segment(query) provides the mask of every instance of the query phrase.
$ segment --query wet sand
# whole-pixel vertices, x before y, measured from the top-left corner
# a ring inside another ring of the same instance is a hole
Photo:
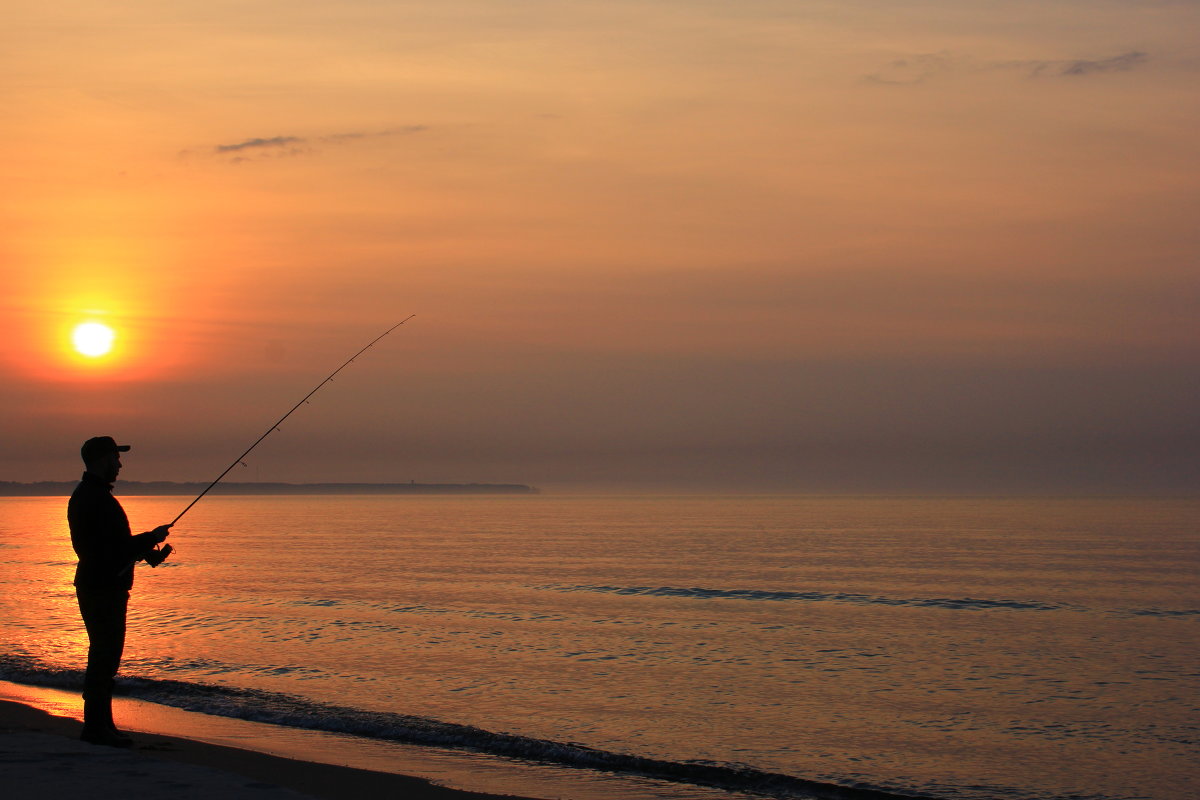
[[[442,787],[419,778],[285,758],[171,736],[146,733],[134,733],[135,747],[122,749],[87,744],[77,739],[82,725],[76,720],[56,716],[16,702],[0,701],[0,768],[5,776],[5,796],[17,800],[85,795],[96,800],[137,797],[141,800],[190,800],[217,796],[231,800],[263,800],[308,797],[338,799],[349,797],[389,797],[422,800],[511,800],[515,796],[470,792]]]

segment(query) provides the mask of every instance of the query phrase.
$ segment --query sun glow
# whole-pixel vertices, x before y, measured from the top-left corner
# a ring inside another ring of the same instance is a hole
[[[101,323],[95,322],[87,322],[76,326],[72,335],[72,341],[77,352],[85,356],[93,358],[104,356],[111,351],[116,335],[112,328]]]

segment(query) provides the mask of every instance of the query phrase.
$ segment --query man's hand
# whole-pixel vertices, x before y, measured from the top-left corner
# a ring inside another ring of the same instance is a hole
[[[169,536],[170,530],[173,524],[165,524],[157,527],[149,533],[154,534],[155,544],[161,543]]]

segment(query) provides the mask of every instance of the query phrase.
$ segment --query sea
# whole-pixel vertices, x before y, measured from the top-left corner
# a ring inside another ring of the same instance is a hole
[[[467,765],[450,783],[470,788],[470,774],[502,762],[527,778],[499,787],[515,794],[588,800],[920,797],[944,800],[1181,800],[1200,797],[1200,499],[736,496],[570,496],[546,494],[514,496],[208,496],[171,533],[177,552],[161,567],[138,566],[118,692],[139,702],[254,723],[265,741],[277,730],[327,737],[332,751],[370,754],[372,768],[410,770],[413,750],[453,754]],[[87,646],[71,585],[75,561],[65,520],[65,497],[0,497],[0,680],[72,691],[80,687]],[[136,532],[172,520],[191,497],[121,497]]]

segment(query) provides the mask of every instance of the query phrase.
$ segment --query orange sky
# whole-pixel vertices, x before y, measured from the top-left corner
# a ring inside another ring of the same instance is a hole
[[[521,481],[553,488],[709,489],[792,491],[1176,491],[1195,488],[1200,326],[1196,325],[1200,154],[1200,7],[1191,2],[927,3],[829,2],[478,2],[20,3],[0,30],[0,260],[5,271],[2,411],[10,458],[0,480],[73,479],[81,439],[103,432],[134,443],[124,478],[208,480],[345,357],[400,318],[418,314],[263,445],[242,480]],[[119,335],[112,356],[89,360],[70,352],[70,328],[90,318],[108,322]]]

